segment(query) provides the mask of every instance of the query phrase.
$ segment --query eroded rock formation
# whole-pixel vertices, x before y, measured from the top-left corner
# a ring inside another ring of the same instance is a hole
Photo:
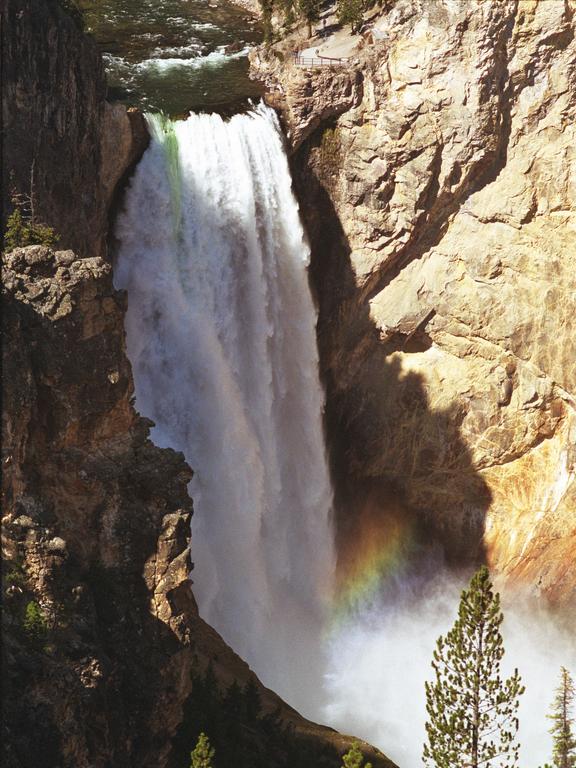
[[[261,8],[259,0],[232,0],[233,4],[240,7],[244,9],[254,16],[260,18],[262,14]]]
[[[489,0],[463,2],[399,0],[376,21],[380,34],[362,45],[345,68],[316,69],[294,68],[289,57],[290,42],[252,57],[253,72],[267,80],[282,110],[292,146],[295,179],[314,249],[314,279],[320,303],[319,339],[328,392],[328,420],[344,527],[366,503],[384,520],[400,506],[442,542],[451,560],[485,559],[509,581],[522,583],[554,600],[576,599],[576,409],[576,301],[576,51],[573,1]]]
[[[56,765],[128,765],[133,754],[146,764],[155,764],[166,748],[166,732],[188,680],[191,658],[182,654],[183,612],[167,602],[171,590],[187,581],[187,545],[191,505],[185,489],[191,474],[180,455],[156,449],[147,438],[149,426],[130,406],[132,387],[130,367],[123,351],[123,298],[112,291],[110,266],[98,258],[78,259],[69,251],[55,253],[38,246],[11,252],[4,267],[4,422],[3,437],[5,566],[14,583],[6,602],[6,681],[14,693],[6,710],[7,733],[4,743],[10,745],[12,765]],[[46,626],[45,653],[33,652],[22,633],[22,601],[37,601]]]

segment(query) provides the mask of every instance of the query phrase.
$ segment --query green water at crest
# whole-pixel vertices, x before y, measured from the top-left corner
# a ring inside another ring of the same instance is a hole
[[[173,228],[175,236],[179,236],[181,224],[181,190],[180,171],[178,139],[176,135],[174,122],[164,113],[147,114],[147,120],[153,134],[161,142],[165,157],[168,177],[171,193],[170,199],[172,208]]]
[[[227,0],[101,0],[80,0],[79,4],[84,8],[87,31],[93,35],[103,53],[109,86],[109,99],[140,107],[146,111],[162,111],[173,117],[181,117],[190,111],[213,110],[229,110],[250,98],[258,98],[262,88],[248,78],[247,47],[261,42],[262,34],[260,24]]]

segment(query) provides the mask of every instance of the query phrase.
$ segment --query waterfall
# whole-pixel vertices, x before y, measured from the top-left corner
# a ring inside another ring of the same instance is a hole
[[[249,114],[237,115],[227,122],[217,115],[190,115],[186,121],[172,122],[159,116],[147,117],[153,139],[131,182],[115,233],[119,242],[115,270],[115,285],[128,291],[127,348],[133,368],[137,410],[154,421],[153,442],[182,451],[195,473],[189,489],[196,505],[192,528],[193,582],[200,613],[257,672],[263,681],[307,714],[318,714],[321,694],[322,658],[321,632],[331,595],[334,565],[330,483],[322,431],[323,392],[319,380],[315,331],[316,315],[306,275],[309,257],[275,113],[262,105]]]

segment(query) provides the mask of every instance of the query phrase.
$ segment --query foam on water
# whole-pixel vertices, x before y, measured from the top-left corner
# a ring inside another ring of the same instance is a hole
[[[187,58],[184,54],[191,54],[193,51],[191,46],[188,46],[186,52],[181,49],[169,49],[162,52],[163,56],[152,57],[132,66],[137,71],[155,70],[161,72],[176,68],[182,68],[197,69],[203,67],[217,67],[229,60],[241,58],[247,55],[249,48],[244,48],[238,52],[230,53],[226,53],[224,45],[206,55],[197,55],[193,58]],[[172,52],[183,56],[166,56],[163,54]]]

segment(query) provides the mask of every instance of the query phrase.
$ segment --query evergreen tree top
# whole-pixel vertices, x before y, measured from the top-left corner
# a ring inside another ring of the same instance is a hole
[[[576,696],[576,688],[573,680],[569,672],[565,667],[561,667],[560,674],[560,682],[556,690],[552,706],[552,714],[547,716],[552,722],[550,732],[553,737],[553,765],[557,768],[576,768],[576,738],[574,734],[574,722],[573,709]]]
[[[208,738],[204,732],[199,735],[197,743],[194,749],[191,753],[191,764],[190,768],[212,768],[212,761],[215,755],[215,751],[211,746]]]
[[[504,652],[503,640],[500,630],[503,618],[499,595],[494,592],[488,569],[484,565],[474,575],[467,589],[462,590],[457,618],[451,630],[438,640],[432,663],[436,679],[434,683],[426,683],[427,710],[429,718],[426,726],[428,741],[424,748],[424,760],[427,765],[439,768],[480,768],[514,768],[517,764],[519,746],[517,742],[519,698],[524,691],[518,671],[506,680],[502,680],[500,667]]]
[[[372,768],[371,763],[366,763],[364,766],[364,757],[360,749],[358,742],[354,742],[348,752],[342,756],[342,768]]]

